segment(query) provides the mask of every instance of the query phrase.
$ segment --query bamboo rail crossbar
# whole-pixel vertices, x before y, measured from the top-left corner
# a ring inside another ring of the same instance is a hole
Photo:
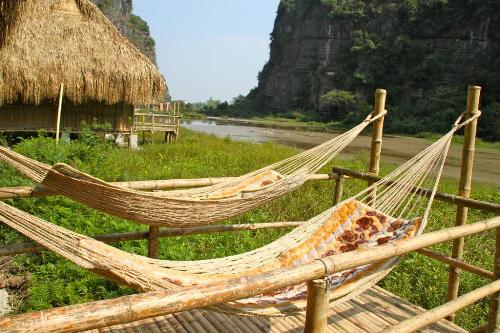
[[[500,204],[471,199],[459,196],[441,192],[436,192],[435,196],[435,200],[446,202],[455,205],[459,205],[470,208],[474,209],[478,209],[495,213],[500,213]],[[345,168],[339,167],[335,167],[332,169],[334,174],[348,176],[352,178],[368,181],[368,180],[377,181],[381,179],[381,177],[374,175],[370,173],[356,171]],[[414,191],[417,195],[421,195],[429,198],[431,194],[431,190],[422,188],[414,188]],[[388,182],[389,186],[392,182]]]
[[[422,248],[500,227],[500,216],[484,221],[450,228],[421,235],[412,239],[381,245],[368,251],[362,251],[354,253],[344,253],[327,257],[297,267],[272,271],[211,284],[188,287],[179,292],[161,291],[120,297],[112,300],[100,301],[35,312],[7,317],[0,320],[0,329],[4,332],[12,333],[17,332],[56,332],[60,333],[69,332],[76,332],[121,324],[197,308],[204,308],[209,306],[254,296],[308,281],[322,278],[327,275],[402,255]],[[493,294],[497,285],[490,290]]]
[[[423,255],[434,259],[453,267],[456,267],[469,272],[483,277],[492,280],[496,279],[495,275],[494,273],[484,269],[464,262],[464,261],[449,257],[437,252],[425,248],[417,251],[419,253]]]
[[[152,191],[174,189],[194,187],[199,187],[215,185],[225,181],[234,179],[237,177],[222,177],[218,178],[205,178],[183,179],[161,180],[130,181],[122,182],[111,182],[110,184],[127,189],[147,191]],[[29,186],[21,186],[19,187],[6,187],[0,188],[0,200],[23,198],[52,196],[58,194],[42,186],[37,186],[33,187]],[[335,179],[337,176],[326,174],[316,174],[309,177],[308,181],[328,180]]]
[[[387,329],[383,330],[383,333],[407,333],[414,332],[455,312],[482,299],[487,297],[492,294],[500,291],[500,279],[461,296],[452,301],[422,313],[404,321]]]
[[[214,225],[202,226],[186,228],[176,228],[160,229],[157,236],[159,238],[182,236],[211,233],[235,232],[244,231],[249,231],[265,229],[276,229],[296,227],[304,222],[274,222],[272,223],[240,224]],[[124,241],[145,240],[149,239],[149,231],[137,232],[119,233],[93,236],[94,239],[106,243],[115,243]],[[43,246],[33,243],[28,242],[0,247],[0,257],[31,253],[35,253],[45,250]]]

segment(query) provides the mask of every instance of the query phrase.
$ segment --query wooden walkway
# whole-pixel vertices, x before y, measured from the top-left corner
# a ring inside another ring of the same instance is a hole
[[[205,310],[194,310],[188,312],[184,312],[141,321],[132,324],[120,325],[103,329],[90,331],[85,333],[160,333],[164,332],[181,333],[216,333],[220,332],[235,333],[283,332],[291,333],[296,332],[303,332],[305,316],[278,318],[250,317],[241,317],[229,316]],[[353,300],[330,310],[329,323],[329,333],[357,333],[378,332],[387,327],[422,312],[424,310],[378,287],[375,287]],[[445,320],[441,321],[418,332],[433,332],[446,333],[467,331]]]

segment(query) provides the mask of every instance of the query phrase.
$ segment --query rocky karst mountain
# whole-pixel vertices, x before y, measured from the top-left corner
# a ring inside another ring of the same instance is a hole
[[[483,105],[492,108],[483,118],[482,124],[492,122],[500,125],[500,49],[500,2],[496,0],[331,0],[283,0],[280,4],[272,35],[270,60],[259,75],[259,85],[249,96],[258,111],[269,113],[278,113],[288,110],[321,111],[320,96],[333,89],[345,90],[357,95],[359,100],[371,102],[373,91],[376,87],[383,87],[389,90],[393,114],[388,124],[401,132],[444,131],[453,117],[463,109],[466,84],[478,84],[483,86]],[[481,134],[492,139],[500,139],[500,130],[497,134],[489,133],[494,130],[481,128]]]
[[[148,24],[138,16],[132,14],[132,0],[90,0],[98,6],[101,10],[115,25],[120,31],[123,34],[147,56],[156,64],[155,42],[153,38],[151,37]]]

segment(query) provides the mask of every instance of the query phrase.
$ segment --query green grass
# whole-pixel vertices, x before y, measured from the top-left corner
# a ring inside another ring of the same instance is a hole
[[[296,153],[294,149],[269,143],[259,144],[234,141],[182,130],[180,142],[173,144],[149,144],[136,151],[116,148],[109,144],[105,144],[88,133],[81,140],[55,147],[52,139],[42,137],[24,141],[15,146],[15,150],[47,163],[65,162],[105,180],[110,181],[231,176],[243,174]],[[82,269],[53,253],[44,252],[40,254],[21,255],[16,258],[16,262],[32,274],[28,295],[19,311],[29,311],[116,297],[134,292],[128,288],[117,285]],[[166,238],[160,241],[160,258],[175,260],[209,259],[240,253],[265,245],[281,236],[289,230],[260,230],[242,232]],[[89,235],[142,230],[147,230],[144,226],[138,225],[103,214],[62,197],[49,197],[7,201],[18,208],[74,231]],[[406,257],[398,267],[380,284],[389,290],[427,308],[435,307],[445,301],[447,277],[447,266],[415,254]],[[333,184],[329,181],[308,182],[298,190],[241,216],[232,219],[227,223],[256,223],[278,221],[299,221],[308,219],[325,210],[331,206]],[[492,232],[467,238],[465,258],[468,262],[491,270],[493,262],[494,236]],[[458,323],[469,329],[485,322],[488,305],[486,299],[459,313]],[[451,226],[454,222],[454,207],[435,202],[428,230],[435,230]],[[29,183],[12,168],[2,165],[0,169],[0,186],[14,186]],[[472,196],[477,199],[500,203],[500,194],[497,188],[484,185],[474,187]],[[464,272],[460,292],[464,293],[488,283],[483,279]],[[143,255],[147,253],[146,241],[133,241],[115,244],[122,250]],[[367,156],[361,156],[349,161],[335,160],[336,165],[362,171],[366,169]],[[0,227],[0,243],[9,244],[25,241],[21,236],[5,227]],[[355,194],[366,186],[362,181],[350,180],[345,183],[345,196]],[[453,194],[457,191],[456,181],[444,180],[439,189]],[[473,222],[487,218],[493,215],[471,210],[469,221]],[[434,248],[446,254],[450,254],[450,244],[443,244]],[[383,164],[382,173],[386,174],[396,166]],[[323,171],[327,172],[332,166],[328,166]]]

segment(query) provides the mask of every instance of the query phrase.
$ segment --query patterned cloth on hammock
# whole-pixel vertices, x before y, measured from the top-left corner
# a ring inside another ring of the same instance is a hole
[[[366,249],[392,241],[407,239],[416,235],[420,228],[422,220],[418,218],[410,220],[404,220],[391,217],[379,212],[356,200],[350,200],[341,206],[330,215],[322,226],[310,237],[302,243],[282,253],[279,258],[282,267],[296,267],[327,256],[354,251],[366,251]],[[250,311],[270,306],[302,308],[307,296],[306,284],[304,283],[259,296],[231,303],[231,305],[240,308],[245,311]],[[352,284],[379,271],[386,269],[387,261],[381,262],[334,274],[327,277],[328,288],[338,294],[342,294],[342,289],[346,289]]]

